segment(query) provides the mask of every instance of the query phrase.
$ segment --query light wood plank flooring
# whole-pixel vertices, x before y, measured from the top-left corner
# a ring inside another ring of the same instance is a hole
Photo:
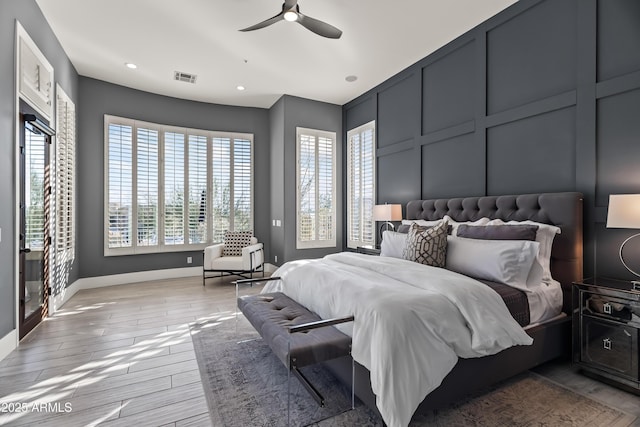
[[[234,321],[235,289],[228,279],[209,279],[205,288],[198,277],[191,278],[141,283],[80,291],[57,313],[39,326],[21,343],[20,347],[0,362],[0,402],[45,403],[58,403],[59,407],[49,407],[48,411],[32,412],[32,405],[27,413],[0,413],[0,425],[93,426],[211,426],[188,326],[189,322],[208,317],[215,317],[224,321]],[[568,362],[551,362],[535,370],[541,374],[576,391],[640,417],[640,398],[608,386],[577,373]],[[71,412],[65,413],[65,402],[71,405]],[[640,419],[632,425],[640,427]]]

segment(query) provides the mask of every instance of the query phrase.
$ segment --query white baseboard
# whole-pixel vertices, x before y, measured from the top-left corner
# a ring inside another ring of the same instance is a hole
[[[80,289],[90,289],[109,286],[151,281],[187,277],[202,276],[202,267],[194,266],[195,267],[178,268],[146,271],[120,274],[79,279],[76,283],[80,281]]]
[[[194,266],[195,267],[178,268],[138,272],[119,274],[78,279],[57,295],[50,297],[50,315],[58,310],[74,295],[79,291],[85,289],[91,289],[117,285],[121,285],[167,279],[198,276],[202,276],[202,267]]]
[[[18,330],[14,329],[4,336],[0,341],[0,361],[2,360],[17,347],[17,331]]]

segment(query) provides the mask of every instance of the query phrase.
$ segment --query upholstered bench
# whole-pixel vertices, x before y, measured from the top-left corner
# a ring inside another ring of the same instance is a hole
[[[351,338],[332,326],[337,324],[349,322],[354,320],[354,316],[324,320],[281,292],[238,297],[237,301],[238,307],[279,359],[298,379],[319,405],[324,406],[324,399],[298,368],[303,367],[341,357],[351,355]],[[235,284],[242,284],[279,279],[273,278],[240,280]]]

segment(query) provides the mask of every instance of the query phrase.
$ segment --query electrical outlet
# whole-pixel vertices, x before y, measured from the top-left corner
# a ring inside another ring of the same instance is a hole
[[[273,262],[277,263],[278,259],[277,255],[275,255],[275,261]]]
[[[191,256],[187,257],[187,264],[192,264],[193,260]]]

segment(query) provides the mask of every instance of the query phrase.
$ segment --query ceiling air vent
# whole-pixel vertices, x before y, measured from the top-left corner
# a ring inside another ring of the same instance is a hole
[[[189,83],[195,83],[196,81],[197,76],[194,74],[192,74],[176,71],[174,73],[174,78],[175,80]]]

